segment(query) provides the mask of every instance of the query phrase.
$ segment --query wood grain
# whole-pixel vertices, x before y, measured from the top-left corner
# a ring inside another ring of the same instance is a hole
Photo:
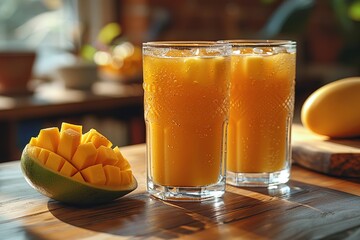
[[[293,125],[292,150],[292,158],[295,163],[308,168],[314,170],[331,175],[337,176],[356,177],[360,177],[360,138],[344,139],[330,139],[326,137],[313,134],[300,125]]]
[[[138,189],[129,195],[110,204],[91,208],[76,208],[64,205],[41,195],[34,190],[27,184],[22,176],[18,161],[0,164],[0,239],[148,239],[232,239],[236,238],[245,239],[317,239],[321,238],[338,239],[349,237],[360,239],[360,183],[352,179],[332,177],[306,170],[298,166],[294,166],[292,170],[292,180],[287,184],[273,189],[261,188],[239,188],[228,186],[226,193],[221,200],[198,203],[172,202],[164,202],[149,196],[146,192],[145,185],[145,145],[140,145],[122,148],[123,155],[129,159],[139,184]]]

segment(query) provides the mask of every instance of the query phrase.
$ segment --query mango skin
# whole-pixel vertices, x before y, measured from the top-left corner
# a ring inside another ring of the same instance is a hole
[[[301,119],[303,126],[315,133],[333,138],[351,138],[360,136],[360,77],[352,77],[335,81],[325,85],[318,89],[309,96],[304,103],[301,110]]]

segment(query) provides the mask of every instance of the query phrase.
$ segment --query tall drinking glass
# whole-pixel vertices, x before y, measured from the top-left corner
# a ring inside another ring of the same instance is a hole
[[[232,40],[228,42],[232,45],[230,111],[228,132],[227,165],[227,183],[237,186],[264,186],[275,185],[287,182],[290,176],[291,160],[291,127],[293,118],[296,52],[296,42],[276,40],[270,41],[258,41]]]
[[[144,110],[147,134],[147,187],[150,194],[163,200],[198,201],[216,198],[224,195],[226,179],[225,172],[227,131],[230,82],[230,60],[231,48],[230,44],[214,42],[188,42],[149,42],[143,44]]]

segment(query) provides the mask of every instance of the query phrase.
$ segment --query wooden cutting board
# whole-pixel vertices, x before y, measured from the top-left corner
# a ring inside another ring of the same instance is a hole
[[[354,177],[360,177],[360,138],[346,139],[330,139],[326,137],[317,135],[304,128],[303,126],[295,124],[292,131],[292,156],[293,162],[302,166],[316,171],[335,176]]]

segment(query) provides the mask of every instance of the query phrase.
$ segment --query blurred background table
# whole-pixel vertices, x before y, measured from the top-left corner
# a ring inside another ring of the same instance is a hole
[[[56,126],[60,127],[62,121],[66,121],[84,126],[84,131],[95,128],[101,131],[112,139],[115,145],[126,145],[144,142],[145,136],[143,117],[143,93],[141,84],[117,84],[113,83],[99,82],[91,89],[85,90],[67,89],[57,86],[47,86],[40,88],[35,92],[24,95],[11,95],[13,96],[0,95],[0,131],[1,135],[0,142],[0,162],[19,159],[21,150],[29,140],[31,136],[36,136],[41,128],[52,126]]]

